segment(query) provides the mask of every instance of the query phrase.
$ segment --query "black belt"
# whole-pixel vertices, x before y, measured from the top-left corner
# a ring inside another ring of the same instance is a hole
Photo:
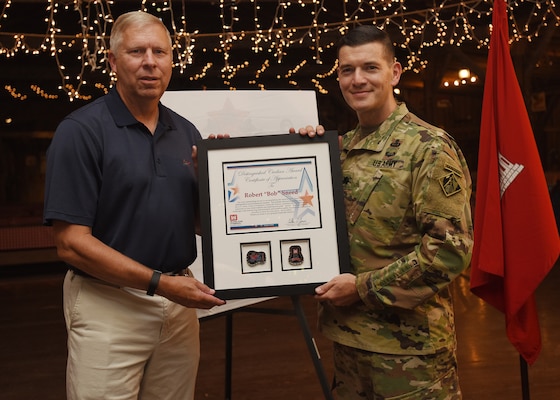
[[[81,277],[86,277],[96,279],[98,279],[94,277],[74,267],[69,267],[69,270],[73,272],[76,275],[83,276]]]
[[[188,269],[185,268],[177,270],[168,272],[162,272],[162,274],[170,276],[189,276],[189,274]],[[69,265],[69,270],[73,271],[74,273],[75,274],[84,277],[95,279],[98,279],[93,276],[84,272],[77,268],[70,266]]]
[[[185,268],[179,270],[168,272],[162,272],[162,274],[172,276],[187,276],[188,274],[188,270]]]

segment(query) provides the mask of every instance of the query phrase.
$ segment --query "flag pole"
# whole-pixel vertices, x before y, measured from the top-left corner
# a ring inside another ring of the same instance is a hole
[[[524,356],[519,355],[520,363],[521,376],[522,390],[522,399],[525,400],[530,400],[529,380],[528,373],[528,368],[527,361],[522,357]]]

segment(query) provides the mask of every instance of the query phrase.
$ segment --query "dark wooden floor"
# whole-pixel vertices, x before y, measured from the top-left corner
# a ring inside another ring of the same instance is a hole
[[[28,274],[22,275],[2,266],[0,273],[0,399],[13,400],[64,400],[65,334],[61,305],[62,270],[58,265],[17,266],[17,271],[26,270]],[[291,298],[278,298],[255,305],[268,312],[255,313],[240,309],[233,314],[233,342],[232,400],[318,400],[323,398],[320,384],[296,316],[268,313],[271,309],[293,311]],[[454,287],[461,381],[465,400],[509,400],[522,399],[518,354],[506,339],[503,316],[469,293],[468,280],[465,276]],[[529,368],[530,394],[532,400],[560,400],[560,315],[558,311],[560,278],[560,267],[556,266],[542,284],[537,293],[543,342],[543,350],[537,362]],[[197,400],[225,399],[225,373],[226,317],[222,315],[201,322],[202,355],[197,388]],[[313,298],[303,297],[301,302],[322,359],[322,364],[329,380],[332,374],[330,343],[316,331],[315,304]]]

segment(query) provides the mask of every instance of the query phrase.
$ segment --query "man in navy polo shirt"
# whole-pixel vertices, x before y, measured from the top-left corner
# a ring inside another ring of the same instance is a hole
[[[52,226],[59,255],[70,267],[64,281],[64,310],[68,334],[67,399],[166,399],[170,400],[193,399],[199,356],[199,327],[195,308],[210,308],[225,303],[213,295],[214,291],[191,276],[188,267],[196,257],[195,231],[198,216],[195,142],[201,137],[199,131],[188,121],[161,104],[159,100],[169,84],[172,68],[172,50],[170,33],[158,18],[143,12],[130,12],[117,19],[111,33],[109,59],[112,70],[117,76],[116,86],[106,95],[70,114],[58,126],[47,156],[44,223]]]

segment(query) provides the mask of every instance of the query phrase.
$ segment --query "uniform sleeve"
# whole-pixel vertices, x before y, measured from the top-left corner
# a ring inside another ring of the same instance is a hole
[[[420,239],[413,251],[383,268],[357,275],[358,292],[367,306],[374,309],[380,309],[390,306],[413,309],[449,285],[470,263],[473,241],[473,231],[470,205],[471,183],[469,172],[462,154],[451,139],[441,137],[429,145],[413,164],[412,179],[412,202],[414,221],[418,230]]]
[[[52,141],[47,151],[47,162],[45,186],[44,215],[44,224],[50,225],[54,219],[82,225],[92,226],[95,214],[102,172],[100,159],[101,145],[93,134],[82,124],[68,117],[58,126]]]

